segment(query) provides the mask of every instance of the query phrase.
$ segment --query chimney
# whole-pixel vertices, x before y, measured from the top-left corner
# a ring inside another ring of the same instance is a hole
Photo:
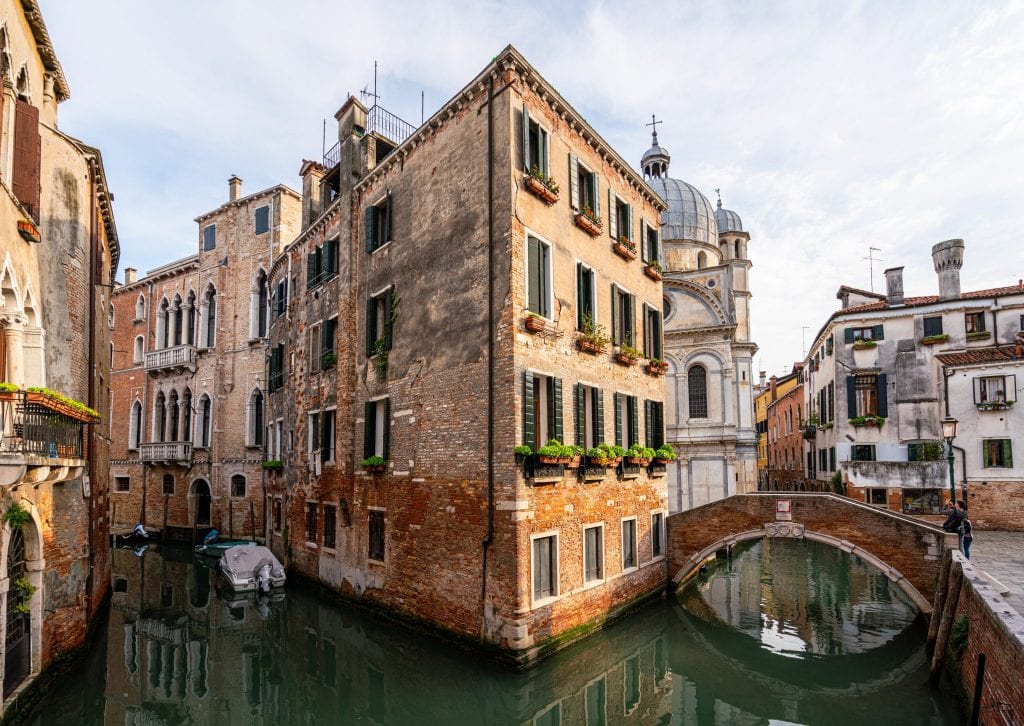
[[[766,383],[766,371],[761,370],[759,374],[760,380],[759,386],[764,387]]]
[[[887,290],[887,301],[889,306],[900,306],[904,304],[903,267],[888,268],[884,272]]]
[[[963,239],[951,239],[934,245],[932,249],[934,268],[938,276],[939,296],[940,300],[948,300],[959,299],[961,293],[960,278],[960,270],[963,264],[964,244]]]
[[[777,398],[777,376],[773,375],[770,379],[770,383],[771,401],[775,401]]]
[[[229,201],[235,201],[241,197],[242,179],[233,174],[228,180],[229,186]]]
[[[129,285],[135,283],[137,278],[137,268],[127,267],[124,270],[124,275],[125,285]]]

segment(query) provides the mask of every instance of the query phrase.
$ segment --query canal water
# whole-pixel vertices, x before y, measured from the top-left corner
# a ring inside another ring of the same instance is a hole
[[[96,645],[70,676],[62,679],[28,720],[40,726],[68,723],[149,726],[180,724],[527,724],[535,726],[566,724],[950,724],[960,721],[949,700],[926,687],[925,624],[899,590],[864,562],[824,545],[792,540],[763,540],[736,549],[731,558],[717,561],[674,600],[656,603],[524,672],[516,673],[460,651],[438,639],[417,634],[294,586],[275,601],[228,597],[218,591],[215,572],[196,564],[188,550],[114,550],[115,581],[109,617]]]

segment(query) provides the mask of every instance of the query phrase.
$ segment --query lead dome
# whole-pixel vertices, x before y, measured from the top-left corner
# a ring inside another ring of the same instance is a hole
[[[661,216],[662,238],[666,240],[684,240],[702,242],[714,245],[718,244],[718,230],[715,211],[710,202],[697,188],[681,180],[668,177],[667,173],[670,161],[670,153],[658,144],[656,130],[652,135],[652,147],[642,156],[641,165],[647,182],[668,206]]]

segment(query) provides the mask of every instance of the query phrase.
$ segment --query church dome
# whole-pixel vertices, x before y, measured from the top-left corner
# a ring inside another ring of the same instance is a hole
[[[714,215],[719,233],[736,232],[740,232],[744,231],[740,217],[736,212],[722,208],[722,203],[719,197],[717,208]]]

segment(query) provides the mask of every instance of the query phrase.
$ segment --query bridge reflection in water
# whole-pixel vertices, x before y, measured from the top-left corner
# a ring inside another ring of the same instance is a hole
[[[811,543],[766,541],[751,544],[679,594],[681,600],[655,604],[527,671],[516,674],[464,653],[437,639],[418,635],[291,586],[281,602],[229,601],[216,593],[209,571],[198,568],[187,553],[147,551],[140,559],[127,550],[115,550],[114,564],[118,579],[104,639],[79,669],[48,695],[30,722],[97,724],[337,724],[359,722],[382,724],[764,724],[769,722],[942,724],[956,722],[955,713],[925,686],[924,627],[891,585],[844,553]]]

